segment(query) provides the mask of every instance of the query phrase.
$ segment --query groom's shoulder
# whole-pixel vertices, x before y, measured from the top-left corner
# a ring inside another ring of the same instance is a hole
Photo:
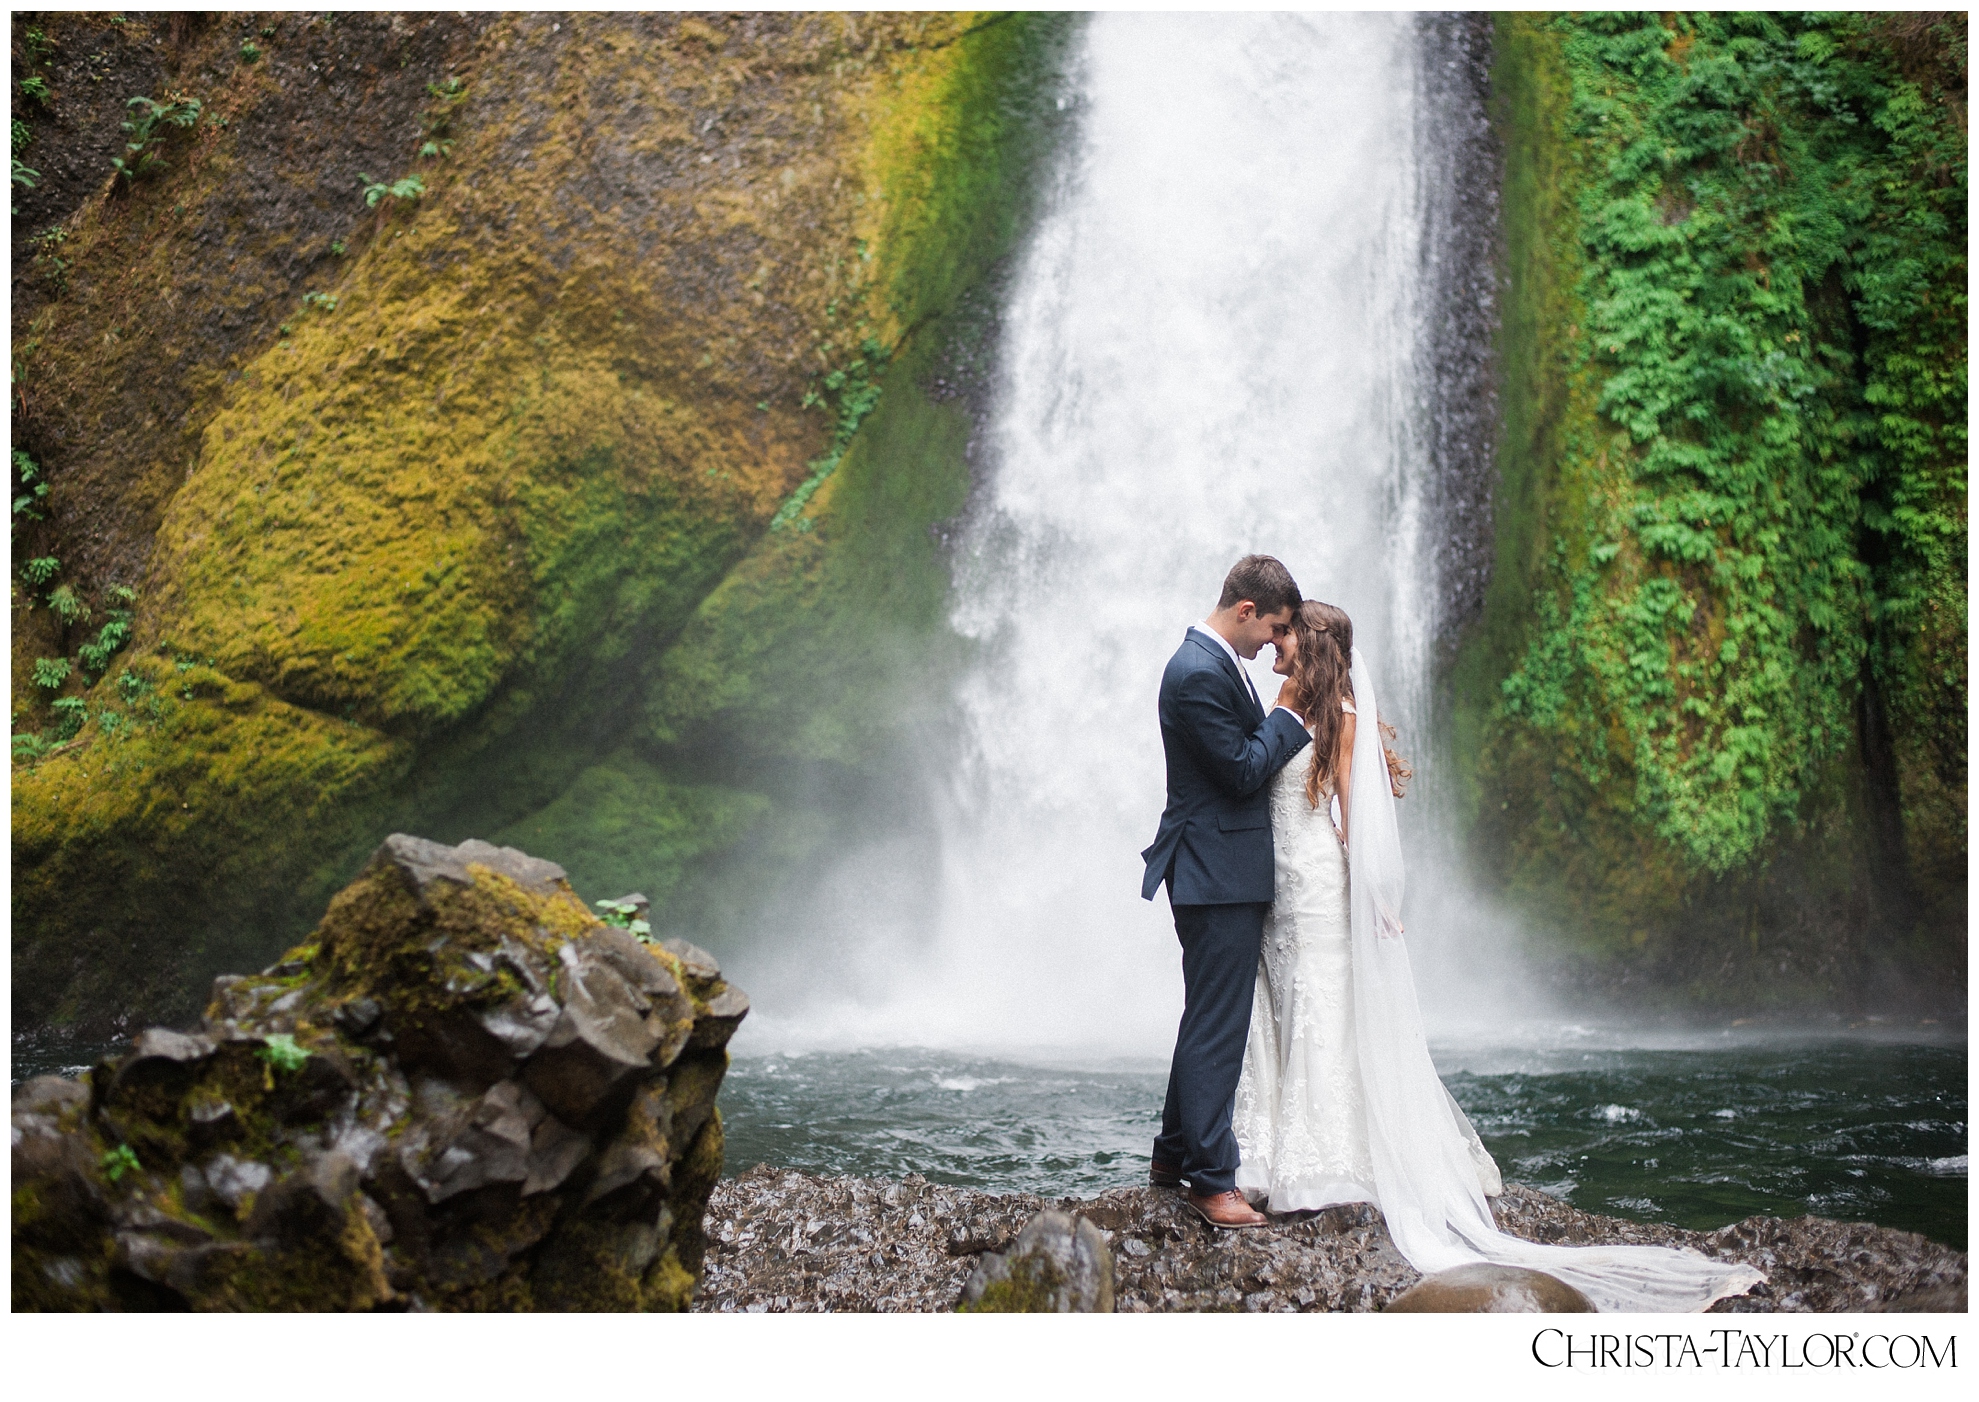
[[[1191,632],[1185,634],[1164,670],[1164,683],[1173,682],[1198,672],[1220,672],[1219,660],[1209,647]]]

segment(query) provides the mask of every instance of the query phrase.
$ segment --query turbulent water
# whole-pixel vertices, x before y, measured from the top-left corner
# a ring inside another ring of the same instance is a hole
[[[1864,1220],[1915,1232],[1964,1250],[1967,1230],[1967,1111],[1964,1045],[1817,1040],[1725,1046],[1576,1048],[1570,1036],[1551,1048],[1445,1048],[1438,1065],[1510,1181],[1527,1183],[1591,1211],[1707,1231],[1756,1214]],[[914,1171],[940,1182],[1046,1195],[1084,1196],[1144,1181],[1165,1078],[1158,1063],[1025,1062],[917,1048],[739,1058],[722,1095],[730,1173],[764,1162],[822,1173],[898,1178]]]

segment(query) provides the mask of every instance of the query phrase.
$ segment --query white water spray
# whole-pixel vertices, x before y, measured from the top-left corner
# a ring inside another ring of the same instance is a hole
[[[1344,606],[1377,670],[1385,706],[1421,758],[1437,600],[1414,375],[1423,212],[1416,163],[1415,31],[1408,15],[1101,15],[1089,21],[1071,77],[1077,132],[1006,306],[987,480],[957,555],[956,629],[981,645],[945,773],[945,814],[935,936],[912,949],[891,944],[869,1002],[812,1008],[763,1031],[779,1041],[974,1046],[1010,1052],[1166,1056],[1182,1001],[1179,956],[1165,896],[1142,902],[1140,857],[1163,806],[1163,761],[1154,707],[1160,671],[1189,624],[1206,616],[1230,564],[1252,550],[1278,555],[1308,595]],[[1276,688],[1267,648],[1251,670],[1267,703]]]

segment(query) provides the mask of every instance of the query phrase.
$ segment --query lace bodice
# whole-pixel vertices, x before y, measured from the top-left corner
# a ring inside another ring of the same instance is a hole
[[[1373,1174],[1353,1029],[1347,859],[1336,832],[1329,802],[1316,807],[1306,798],[1307,758],[1288,763],[1274,779],[1269,797],[1274,847],[1274,903],[1265,921],[1247,1052],[1232,1118],[1241,1153],[1237,1187],[1279,1212],[1315,1209],[1338,1203],[1373,1200]]]

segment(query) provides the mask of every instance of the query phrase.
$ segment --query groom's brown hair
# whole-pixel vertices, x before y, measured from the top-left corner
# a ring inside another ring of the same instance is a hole
[[[1226,575],[1217,607],[1227,609],[1244,600],[1252,601],[1261,616],[1287,609],[1297,609],[1301,601],[1300,590],[1284,565],[1274,557],[1260,554],[1244,556]]]

